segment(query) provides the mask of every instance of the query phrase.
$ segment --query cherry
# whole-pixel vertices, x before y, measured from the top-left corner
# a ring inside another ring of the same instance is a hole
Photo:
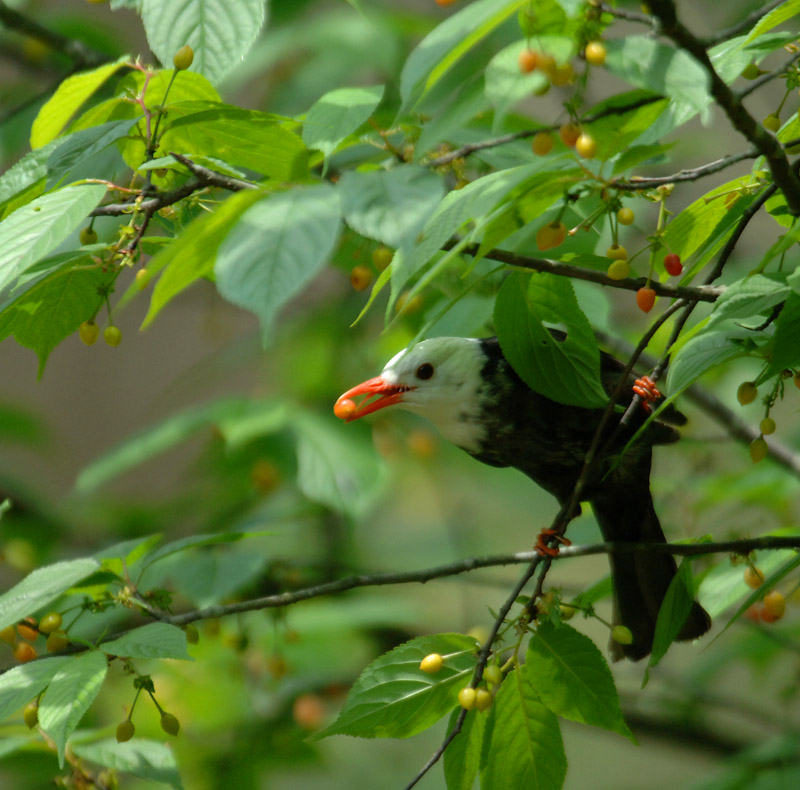
[[[0,640],[10,645],[14,645],[16,641],[16,631],[14,627],[10,625],[0,630]]]
[[[104,329],[104,339],[107,344],[112,347],[118,347],[122,338],[121,332],[118,327],[111,325]]]
[[[630,645],[633,641],[633,635],[628,627],[621,625],[617,625],[612,629],[611,636],[616,643],[623,645]]]
[[[475,703],[475,707],[480,713],[486,710],[492,705],[493,699],[492,693],[482,687],[476,690]]]
[[[556,60],[553,56],[547,53],[540,53],[538,56],[538,69],[544,73],[549,79],[557,68]]]
[[[372,256],[373,264],[378,271],[383,271],[388,267],[392,260],[394,254],[392,250],[385,246],[380,246],[373,251]]]
[[[776,620],[782,618],[785,613],[786,607],[786,602],[784,597],[778,590],[773,590],[763,598],[763,605],[762,620],[763,618],[763,613],[767,613]]]
[[[557,87],[561,87],[569,83],[573,76],[573,69],[571,64],[567,63],[558,66],[550,72],[549,77],[551,84]]]
[[[779,116],[775,114],[770,114],[764,118],[763,122],[763,126],[768,130],[772,132],[776,132],[780,128],[781,122]]]
[[[56,612],[49,612],[40,619],[38,630],[44,634],[49,634],[59,629],[62,624],[62,617],[60,613]]]
[[[664,261],[665,270],[672,276],[676,276],[681,274],[683,267],[679,256],[674,253],[670,253],[665,256]]]
[[[606,48],[601,41],[592,41],[587,44],[585,50],[584,55],[587,62],[594,66],[602,66],[605,62],[607,53]]]
[[[88,346],[92,345],[97,341],[99,334],[99,328],[94,321],[86,321],[81,324],[79,328],[79,337],[84,344]]]
[[[552,222],[543,226],[538,231],[536,237],[536,243],[539,250],[544,251],[559,246],[566,239],[566,228],[562,222]]]
[[[292,708],[292,713],[296,723],[302,728],[309,731],[318,729],[324,720],[325,714],[323,705],[319,697],[315,694],[306,693],[299,696],[295,699]]]
[[[23,713],[23,718],[24,722],[29,729],[33,729],[38,723],[38,705],[36,701],[32,701],[25,706]]]
[[[35,618],[27,617],[24,622],[17,624],[17,631],[19,636],[30,641],[35,641],[39,635],[36,625]]]
[[[65,632],[61,631],[56,631],[48,635],[46,642],[46,650],[49,652],[58,652],[67,647],[71,643]]]
[[[627,260],[628,256],[627,250],[622,246],[618,244],[613,244],[607,249],[606,256],[614,260]]]
[[[433,653],[424,657],[420,663],[419,668],[424,672],[431,674],[437,673],[442,667],[444,662],[442,656],[437,653]]]
[[[143,268],[138,270],[135,276],[135,280],[137,285],[140,290],[144,290],[148,285],[151,278],[151,273],[147,269]]]
[[[744,68],[740,74],[743,78],[749,80],[753,80],[760,76],[761,71],[757,65],[753,61]]]
[[[350,271],[350,281],[353,289],[360,292],[366,289],[370,284],[372,280],[372,272],[365,266],[361,265],[357,265]]]
[[[503,674],[501,668],[496,664],[489,664],[484,668],[483,675],[483,679],[488,683],[492,685],[497,685],[503,680]]]
[[[649,312],[654,306],[656,295],[655,291],[652,288],[644,287],[638,290],[636,294],[636,299],[638,307],[645,313]]]
[[[562,125],[559,130],[559,135],[562,141],[566,146],[571,147],[575,146],[577,141],[581,135],[581,131],[579,126],[573,122],[569,122]]]
[[[16,660],[20,663],[26,663],[37,657],[37,653],[34,647],[27,642],[19,642],[14,648],[13,653]]]
[[[173,736],[177,736],[180,728],[180,724],[178,720],[174,715],[167,712],[162,712],[160,719],[160,724],[163,730],[168,734]]]
[[[98,239],[97,234],[92,227],[87,227],[80,230],[79,238],[81,245],[88,245],[95,244]]]
[[[539,156],[545,156],[551,151],[554,145],[554,140],[551,134],[547,132],[542,131],[535,134],[532,141],[532,147],[533,153]]]
[[[737,399],[741,405],[746,405],[751,403],[756,399],[758,391],[754,383],[752,382],[744,382],[737,388]]]
[[[186,637],[187,643],[192,644],[197,644],[199,641],[199,632],[196,626],[190,623],[183,627]]]
[[[618,210],[617,215],[617,219],[620,224],[625,225],[630,225],[634,222],[635,216],[633,210],[628,207],[623,207]]]
[[[525,74],[533,72],[537,67],[539,61],[539,57],[537,53],[528,49],[523,49],[518,56],[518,65],[521,73]]]
[[[597,144],[593,137],[587,133],[581,133],[575,142],[575,148],[577,153],[582,157],[588,159],[594,158],[597,150]]]
[[[763,583],[765,578],[763,572],[755,566],[748,565],[744,572],[744,580],[748,587],[755,589],[759,588]]]
[[[132,721],[128,719],[126,719],[119,724],[116,729],[116,738],[117,742],[122,743],[131,740],[135,733],[135,727]]]
[[[757,463],[763,460],[768,455],[768,446],[765,440],[761,437],[752,440],[749,448],[751,457],[753,463]]]
[[[192,49],[188,44],[181,47],[175,54],[173,60],[174,68],[179,71],[188,69],[192,65],[194,54]]]
[[[334,413],[337,418],[342,419],[348,419],[356,410],[356,403],[350,399],[345,398],[336,402],[334,406]]]
[[[476,705],[477,691],[473,688],[468,686],[461,689],[458,694],[458,701],[462,708],[469,710],[473,709]]]
[[[760,426],[760,430],[763,435],[769,435],[774,433],[776,429],[776,424],[774,420],[770,417],[766,417],[761,420]]]
[[[607,275],[611,280],[621,280],[627,278],[630,272],[630,267],[626,259],[617,259],[612,262],[608,268]]]

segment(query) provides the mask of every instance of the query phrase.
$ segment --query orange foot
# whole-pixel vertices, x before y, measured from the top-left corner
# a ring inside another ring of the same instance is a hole
[[[635,395],[638,395],[641,399],[641,405],[644,411],[649,414],[651,411],[650,403],[662,397],[654,382],[648,376],[644,376],[636,379],[632,388]]]
[[[561,544],[567,546],[571,545],[571,541],[560,535],[556,529],[550,528],[543,528],[538,537],[534,548],[540,556],[557,557],[560,548],[547,545],[547,541],[551,538],[555,538]]]

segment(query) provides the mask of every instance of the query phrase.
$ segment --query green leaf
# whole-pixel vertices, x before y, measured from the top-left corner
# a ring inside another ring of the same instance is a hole
[[[666,653],[669,647],[679,634],[692,608],[694,601],[694,586],[691,568],[691,562],[689,558],[684,558],[679,565],[677,573],[672,580],[659,610],[655,631],[652,651],[648,664],[648,669],[657,665]]]
[[[58,344],[77,331],[81,323],[95,314],[103,301],[101,294],[104,287],[113,282],[113,275],[98,268],[86,269],[77,268],[71,262],[28,288],[16,300],[0,312],[0,339],[13,334],[18,343],[33,350],[39,357],[38,376],[42,376],[49,354]]]
[[[786,0],[786,1],[761,18],[751,31],[747,39],[748,42],[752,41],[762,34],[771,30],[799,13],[800,13],[800,0]]]
[[[115,62],[103,65],[95,69],[79,73],[66,78],[41,108],[32,125],[30,143],[32,149],[40,148],[58,136],[81,105],[105,83],[127,60],[129,56],[124,56]]]
[[[444,194],[444,190],[441,178],[425,168],[414,165],[403,165],[390,170],[376,170],[368,172],[347,171],[336,185],[341,198],[343,215],[348,225],[362,235],[379,241],[393,248],[411,245],[418,234],[437,207]]]
[[[775,333],[772,343],[772,356],[770,360],[770,370],[777,372],[790,368],[796,368],[800,363],[800,294],[792,292],[783,307],[780,314],[775,322]]]
[[[46,186],[48,190],[59,183],[72,169],[87,161],[113,143],[127,135],[131,127],[139,118],[110,122],[76,132],[65,137],[47,159],[47,181]]]
[[[303,125],[302,140],[308,148],[320,150],[326,158],[334,152],[341,142],[354,132],[368,119],[380,102],[384,93],[384,86],[342,88],[330,91],[322,96],[308,111]]]
[[[579,307],[571,284],[567,279],[548,274],[527,274],[514,273],[504,282],[496,299],[494,317],[498,339],[506,358],[520,377],[535,391],[561,403],[589,408],[602,406],[608,401],[600,380],[600,356],[590,324]],[[545,324],[565,327],[568,336],[564,341],[555,340]]]
[[[528,645],[525,670],[540,699],[553,713],[571,720],[616,732],[635,742],[633,735],[624,720],[612,674],[605,659],[592,640],[567,624],[555,625],[548,620],[538,626]]]
[[[487,729],[486,759],[481,774],[481,785],[485,788],[524,788],[528,790],[561,790],[565,779],[567,763],[557,717],[538,698],[528,672],[518,669],[508,674],[501,686],[491,710],[492,718]]]
[[[728,331],[702,333],[693,338],[680,348],[669,366],[667,388],[672,398],[678,394],[711,369],[733,358],[744,355],[746,351],[741,340],[732,337]]]
[[[19,621],[57,598],[75,584],[99,568],[99,564],[95,559],[83,558],[53,564],[37,568],[17,584],[0,596],[0,630]]]
[[[12,198],[30,188],[45,178],[47,174],[47,161],[54,150],[60,145],[62,141],[53,141],[42,147],[29,152],[0,176],[0,207],[9,202]]]
[[[70,659],[66,657],[49,657],[42,660],[12,667],[0,675],[0,722],[32,700],[45,689],[52,678]]]
[[[222,544],[232,544],[250,536],[272,534],[264,531],[257,532],[231,532],[201,535],[195,535],[185,538],[172,541],[161,546],[148,553],[142,560],[142,565],[146,567],[164,558],[183,551],[187,549]]]
[[[376,457],[372,443],[367,440],[365,435],[348,430],[349,426],[306,412],[296,415],[293,423],[298,434],[297,447],[298,466],[297,471],[297,482],[301,490],[308,498],[354,517],[363,517],[374,504],[386,480],[386,468],[383,462]]]
[[[336,734],[345,734],[363,737],[388,737],[405,738],[429,728],[456,705],[458,692],[467,684],[475,666],[478,645],[474,639],[464,635],[451,633],[419,637],[406,642],[378,658],[365,668],[351,689],[345,704],[336,721],[316,735],[314,740]],[[427,654],[439,652],[445,659],[443,668],[438,673],[428,674],[419,669],[419,663]]]
[[[606,41],[607,55],[605,66],[609,72],[634,86],[667,96],[680,106],[685,106],[698,113],[705,119],[711,99],[708,89],[708,75],[702,66],[684,50],[671,48],[649,37],[633,35]]]
[[[714,308],[707,325],[710,328],[726,319],[740,319],[764,313],[776,305],[786,300],[792,289],[787,282],[787,274],[777,272],[775,273],[755,274],[736,281],[726,289],[714,304]]]
[[[101,643],[98,647],[103,653],[127,658],[138,658],[142,659],[161,658],[192,660],[186,649],[186,634],[181,628],[165,623],[151,623],[135,629],[114,640]]]
[[[164,151],[195,152],[221,159],[233,166],[247,168],[279,181],[298,181],[308,178],[308,152],[300,137],[296,134],[280,125],[276,117],[265,113],[233,107],[223,106],[218,108],[185,114],[167,125],[161,147]]]
[[[254,405],[252,401],[231,398],[218,401],[211,404],[185,410],[137,434],[103,455],[80,471],[76,483],[76,491],[87,493],[117,476],[173,447],[198,432],[205,431],[219,422],[238,414],[253,410]]]
[[[77,227],[105,195],[106,189],[104,185],[91,184],[69,186],[55,192],[46,194],[19,209],[0,222],[0,292],[12,284],[20,274],[40,258],[52,251]]]
[[[275,194],[249,208],[220,245],[214,269],[217,287],[223,297],[234,304],[252,311],[259,317],[264,341],[269,339],[275,314],[287,301],[298,293],[323,266],[334,248],[340,228],[340,210],[338,194],[331,185],[319,184]]]
[[[399,115],[405,114],[421,99],[424,94],[432,89],[453,66],[475,46],[530,0],[480,0],[466,6],[446,19],[424,38],[407,59],[401,72],[400,89],[402,104]]]
[[[59,762],[59,767],[63,767],[66,742],[99,692],[107,671],[108,663],[105,655],[101,652],[94,650],[69,659],[63,663],[51,680],[39,707],[39,724],[53,741],[57,749]]]
[[[476,713],[467,715],[463,723],[461,731],[448,747],[444,754],[444,768],[447,790],[472,790],[474,783],[479,771],[484,735],[486,728],[487,717]],[[461,710],[458,706],[451,715],[448,731],[452,730]]]
[[[174,55],[183,46],[188,44],[194,51],[194,59],[190,69],[201,73],[214,83],[218,83],[240,63],[257,38],[266,18],[266,0],[238,0],[234,4],[221,0],[171,0],[165,3],[161,0],[143,0],[141,13],[149,45],[164,66],[171,69]]]
[[[218,247],[238,219],[250,206],[265,197],[266,193],[260,190],[242,190],[227,199],[212,213],[203,213],[191,222],[174,242],[159,252],[148,264],[148,269],[154,273],[166,268],[154,287],[148,312],[142,324],[142,329],[146,329],[165,306],[176,296],[199,279],[212,275]]]
[[[128,742],[118,744],[114,738],[88,743],[73,739],[70,744],[71,751],[78,757],[119,772],[125,772],[149,781],[164,784],[180,790],[182,785],[174,750],[164,742],[136,737]]]

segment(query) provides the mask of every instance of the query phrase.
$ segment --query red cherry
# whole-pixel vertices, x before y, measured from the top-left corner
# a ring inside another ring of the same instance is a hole
[[[636,294],[636,299],[638,307],[644,312],[646,313],[650,311],[654,305],[656,295],[654,289],[645,287],[638,290]]]
[[[681,274],[683,268],[679,255],[672,253],[668,253],[664,259],[664,265],[667,272],[672,276],[676,276]]]

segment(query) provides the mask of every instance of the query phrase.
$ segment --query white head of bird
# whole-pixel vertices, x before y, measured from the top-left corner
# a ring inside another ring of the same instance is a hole
[[[400,352],[387,363],[379,376],[368,380],[344,393],[337,401],[337,405],[360,395],[366,396],[344,419],[351,421],[392,405],[420,414],[432,422],[449,441],[469,451],[477,452],[486,431],[480,422],[480,408],[481,390],[485,383],[481,374],[486,360],[479,340],[469,338],[441,337],[425,340]]]

